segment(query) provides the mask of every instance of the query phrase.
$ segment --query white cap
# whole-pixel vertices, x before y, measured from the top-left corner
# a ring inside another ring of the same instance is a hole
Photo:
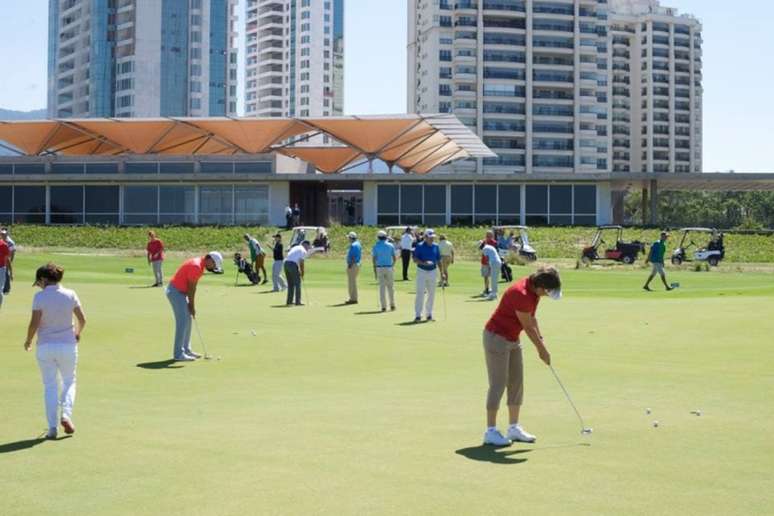
[[[435,231],[432,229],[427,229],[425,232],[425,236],[430,237],[434,237],[435,235]]]
[[[560,288],[548,290],[547,292],[550,298],[554,300],[560,300],[562,297],[562,291],[561,286]]]
[[[223,258],[220,252],[214,251],[208,253],[208,256],[214,261],[215,265],[215,269],[213,272],[219,274],[223,272]]]
[[[349,232],[347,236],[348,236],[349,239],[357,239],[357,236],[355,232]]]
[[[386,237],[388,236],[387,234],[384,230],[380,230],[377,234],[377,238],[382,239],[388,238]]]

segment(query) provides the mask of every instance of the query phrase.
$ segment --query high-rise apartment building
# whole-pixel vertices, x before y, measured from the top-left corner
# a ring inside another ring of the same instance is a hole
[[[221,116],[235,114],[237,91],[237,54],[235,40],[236,0],[49,0],[48,112],[51,118],[85,117]]]
[[[245,34],[246,39],[245,96],[245,111],[247,116],[272,117],[314,117],[343,115],[344,32],[344,0],[247,0]]]
[[[655,0],[409,0],[408,59],[408,111],[413,112],[452,112],[475,131],[499,157],[476,163],[462,162],[454,170],[521,173],[641,171],[695,171],[701,169],[701,79],[700,26],[696,20],[660,6]]]
[[[701,25],[697,19],[687,15],[681,15],[674,9],[662,7],[654,0],[611,0],[610,28],[612,57],[613,172],[670,172],[685,173],[702,171],[702,51]]]

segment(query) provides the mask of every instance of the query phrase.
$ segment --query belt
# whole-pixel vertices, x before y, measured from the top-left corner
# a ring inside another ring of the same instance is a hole
[[[382,266],[378,266],[378,265],[375,267],[380,268],[393,268],[393,266],[392,265]]]
[[[432,271],[436,269],[436,267],[434,266],[430,268],[431,267],[429,267],[418,265],[418,268],[427,271]]]

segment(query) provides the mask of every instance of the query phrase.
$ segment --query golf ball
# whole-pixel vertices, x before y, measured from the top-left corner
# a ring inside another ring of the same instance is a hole
[[[218,355],[217,360],[220,361],[221,359],[220,355],[219,357]]]
[[[257,334],[255,330],[251,330],[251,334],[252,336],[256,336]]]
[[[659,422],[658,421],[654,421],[653,423],[653,427],[657,427],[659,426]]]
[[[585,435],[588,435],[593,433],[593,429],[591,428],[584,428],[581,433]]]
[[[703,413],[699,410],[695,410],[691,411],[691,414],[698,416],[701,416],[702,414]]]
[[[650,408],[646,408],[645,411],[646,414],[651,414],[651,410]]]

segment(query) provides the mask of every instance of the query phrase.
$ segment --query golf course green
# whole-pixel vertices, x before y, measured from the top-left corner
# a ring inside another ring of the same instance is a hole
[[[229,259],[223,276],[206,275],[198,285],[197,319],[210,354],[222,360],[171,364],[173,316],[162,288],[147,288],[153,277],[143,258],[124,255],[18,253],[13,289],[0,310],[0,485],[3,515],[418,514],[611,514],[761,514],[774,512],[774,402],[774,275],[735,272],[722,266],[710,272],[668,271],[669,279],[682,285],[674,292],[643,292],[646,269],[561,269],[565,296],[562,301],[541,300],[538,316],[555,368],[593,434],[582,437],[580,424],[556,381],[525,339],[524,348],[526,383],[522,425],[539,440],[499,450],[481,446],[485,423],[484,402],[487,386],[481,331],[495,304],[476,297],[482,289],[476,262],[456,263],[451,270],[450,288],[436,294],[435,323],[412,324],[414,282],[396,282],[398,310],[380,314],[370,261],[360,274],[360,304],[347,306],[344,259],[316,257],[308,261],[303,307],[284,307],[284,296],[261,286],[234,285],[234,268]],[[74,414],[76,435],[46,442],[41,378],[33,353],[22,350],[33,293],[33,269],[50,259],[65,267],[64,285],[78,292],[88,321],[79,349],[78,392]],[[178,255],[164,263],[167,280],[182,258]],[[517,277],[530,273],[531,267],[513,267]],[[203,350],[194,332],[193,349]],[[498,423],[506,429],[505,409]]]

